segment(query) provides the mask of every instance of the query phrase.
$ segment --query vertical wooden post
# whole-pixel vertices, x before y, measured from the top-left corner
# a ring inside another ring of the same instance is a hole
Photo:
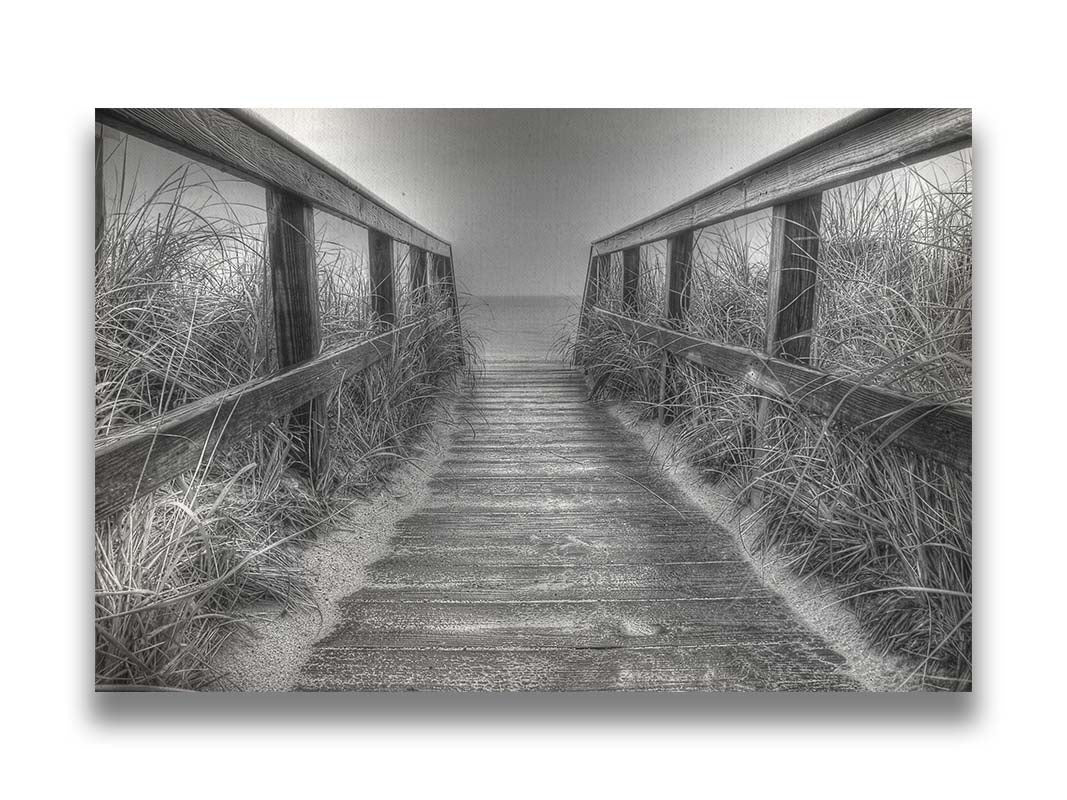
[[[266,193],[268,249],[272,289],[274,322],[279,368],[283,370],[317,357],[321,347],[321,332],[318,302],[313,209],[299,197],[269,187]],[[321,398],[317,398],[295,410],[290,417],[291,434],[294,440],[297,467],[315,482],[325,472],[327,453],[327,435],[325,406]]]
[[[778,205],[773,208],[768,281],[768,299],[764,350],[771,356],[807,364],[811,362],[811,340],[815,322],[817,266],[822,195],[817,194]],[[762,472],[762,449],[772,401],[766,397],[761,397],[758,404],[754,445],[756,465],[751,480],[752,485],[751,501],[754,506],[762,505],[763,491],[755,484]]]
[[[104,184],[103,167],[104,158],[103,151],[103,145],[102,126],[97,123],[95,133],[95,248],[96,252],[94,261],[98,262],[101,256],[100,249],[106,226],[106,214]]]
[[[587,272],[579,314],[578,326],[576,334],[576,343],[580,342],[584,336],[586,331],[589,311],[596,303],[596,291],[597,293],[595,270],[596,259],[594,246],[591,245],[587,267]],[[582,367],[584,372],[584,364],[576,362],[576,366]],[[582,351],[576,348],[575,356]]]
[[[687,231],[671,237],[667,240],[668,290],[667,295],[667,322],[670,327],[679,327],[689,304],[690,278],[693,244],[693,231]]]
[[[462,337],[462,333],[457,292],[452,257],[434,254],[433,259],[433,270],[436,283],[444,288],[447,293],[450,306],[452,310],[456,337]],[[461,350],[461,364],[466,363]]]
[[[638,310],[638,292],[640,268],[640,247],[632,247],[623,251],[623,266],[622,299],[624,309],[634,316]]]
[[[394,300],[393,255],[393,241],[389,236],[373,229],[368,229],[369,269],[373,313],[383,324],[394,325],[396,320]]]
[[[458,318],[459,311],[458,306],[458,299],[454,276],[452,261],[451,257],[440,255],[434,255],[434,269],[436,282],[444,288],[448,294],[449,302],[454,314]]]
[[[690,278],[693,244],[693,231],[686,231],[668,238],[667,243],[667,282],[665,325],[672,328],[680,328],[689,304]],[[670,382],[670,357],[664,352],[661,361],[660,372],[659,419],[661,423],[667,420],[666,403],[668,388]]]
[[[812,332],[814,327],[819,230],[822,196],[818,194],[775,206],[773,210],[770,256],[769,289],[765,348],[768,354],[806,364],[810,361]]]
[[[416,301],[420,298],[427,281],[427,251],[412,245],[410,248],[411,273],[410,280],[413,297]]]

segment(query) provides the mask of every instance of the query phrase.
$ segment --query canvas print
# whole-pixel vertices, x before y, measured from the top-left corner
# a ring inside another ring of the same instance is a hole
[[[109,108],[95,110],[95,689],[211,691],[969,691],[972,687],[972,134],[970,109],[239,109]]]

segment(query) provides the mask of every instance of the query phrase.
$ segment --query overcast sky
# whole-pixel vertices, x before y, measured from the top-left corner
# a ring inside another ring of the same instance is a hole
[[[330,110],[256,109],[259,113],[389,203],[453,244],[458,280],[474,295],[578,294],[581,290],[590,242],[702,188],[827,125],[856,109],[744,110]]]

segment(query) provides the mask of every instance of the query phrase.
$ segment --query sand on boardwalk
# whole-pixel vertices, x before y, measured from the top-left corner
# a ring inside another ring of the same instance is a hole
[[[450,431],[459,423],[452,418],[450,411],[456,398],[448,398],[438,407],[433,424],[419,446],[419,452],[391,475],[386,485],[368,498],[354,500],[320,538],[308,545],[303,557],[306,578],[318,608],[285,609],[280,603],[262,604],[249,609],[249,635],[235,635],[211,664],[222,675],[224,687],[245,691],[289,690],[296,684],[300,669],[310,654],[313,643],[327,634],[339,622],[339,602],[365,585],[367,566],[388,554],[396,522],[408,515],[423,502],[428,478],[436,470],[446,451]]]
[[[830,585],[816,577],[800,578],[774,549],[757,545],[765,523],[752,509],[740,506],[726,488],[708,482],[697,469],[684,459],[682,447],[671,430],[650,419],[640,419],[638,407],[625,403],[605,404],[606,409],[629,428],[641,435],[653,461],[663,467],[687,497],[707,512],[709,516],[734,536],[739,549],[750,563],[765,586],[779,594],[810,629],[824,638],[829,645],[844,657],[853,676],[869,691],[881,692],[921,689],[919,681],[909,677],[910,671],[902,660],[883,654],[872,645],[856,617],[843,602],[842,596]]]
[[[424,499],[428,480],[444,459],[451,429],[463,423],[452,418],[453,398],[442,403],[418,457],[395,472],[387,486],[372,497],[353,503],[337,526],[308,548],[305,557],[306,574],[319,610],[299,609],[283,613],[280,606],[264,606],[251,610],[252,637],[235,637],[214,663],[234,688],[250,691],[285,690],[293,687],[314,642],[326,635],[339,620],[338,604],[365,584],[367,566],[389,554],[396,522],[416,510]],[[727,489],[710,484],[680,455],[682,451],[672,431],[651,420],[639,420],[635,406],[612,402],[606,409],[643,438],[653,460],[665,469],[687,496],[736,537],[739,548],[766,586],[779,594],[808,626],[844,656],[854,677],[872,692],[916,687],[902,663],[874,650],[856,618],[833,588],[815,578],[801,579],[773,553],[756,547],[761,521],[735,503]],[[464,320],[482,334],[488,360],[523,358],[554,360],[557,336],[576,308],[572,298],[496,298],[471,305]]]

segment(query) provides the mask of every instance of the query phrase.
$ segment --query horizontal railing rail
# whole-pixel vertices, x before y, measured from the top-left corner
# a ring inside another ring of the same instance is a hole
[[[971,140],[971,111],[967,109],[891,109],[862,112],[761,162],[653,215],[593,242],[594,255],[601,256],[727,220],[830,189],[967,146]]]
[[[969,409],[933,398],[917,398],[821,371],[812,364],[811,351],[818,283],[819,233],[823,191],[970,146],[972,138],[970,109],[870,109],[859,112],[702,191],[637,222],[592,242],[579,321],[579,336],[586,330],[591,317],[644,338],[662,348],[660,388],[661,420],[664,416],[669,354],[745,381],[762,396],[756,425],[766,424],[768,398],[789,399],[810,410],[943,463],[970,470],[972,419]],[[700,229],[770,207],[772,217],[764,352],[707,340],[682,331],[689,300],[695,233]],[[642,245],[666,240],[666,268],[662,290],[664,308],[651,310],[664,321],[664,327],[637,320]],[[604,308],[599,296],[610,273],[612,255],[621,251],[623,315]]]
[[[460,336],[460,317],[451,245],[380,200],[349,177],[259,117],[247,111],[220,109],[97,109],[96,121],[265,187],[267,269],[279,372],[217,393],[99,440],[95,447],[96,513],[99,518],[122,510],[139,497],[184,472],[206,465],[228,445],[290,414],[291,460],[313,480],[328,464],[323,394],[389,355],[416,331],[426,336],[449,320]],[[335,215],[367,229],[370,302],[376,328],[385,332],[323,355],[314,232],[315,209]],[[397,327],[394,242],[408,244],[411,288],[416,297],[423,296],[431,278],[445,293],[451,311],[436,315],[428,329],[426,319]],[[106,234],[101,136],[98,126],[96,154],[96,200],[97,260],[101,258],[100,242]]]
[[[97,109],[96,121],[135,135],[259,185],[277,188],[299,197],[314,207],[389,236],[394,239],[448,258],[452,255],[450,244],[394,209],[338,170],[253,113],[241,110],[221,109]]]
[[[972,415],[969,410],[949,403],[916,398],[772,357],[751,349],[715,342],[682,332],[647,323],[595,306],[592,310],[596,316],[620,330],[637,335],[648,343],[717,373],[741,380],[753,389],[799,405],[859,432],[869,433],[888,443],[892,442],[940,462],[969,470],[971,462]]]
[[[124,509],[137,498],[157,488],[170,479],[207,463],[227,446],[266,427],[271,423],[391,355],[415,331],[426,334],[451,320],[451,314],[443,313],[428,321],[423,320],[396,328],[262,379],[249,382],[200,399],[146,422],[112,434],[97,443],[95,450],[96,514],[102,516]]]

